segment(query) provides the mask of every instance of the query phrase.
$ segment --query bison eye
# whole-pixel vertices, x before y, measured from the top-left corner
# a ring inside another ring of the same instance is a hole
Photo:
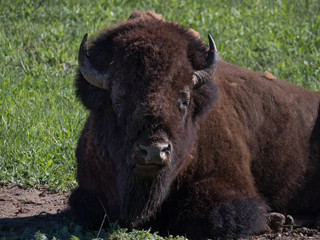
[[[124,98],[117,96],[116,97],[113,93],[112,97],[113,109],[118,116],[121,112],[123,107]]]
[[[119,113],[121,111],[122,107],[122,105],[118,102],[117,102],[113,104],[114,111],[117,113]]]
[[[190,101],[188,100],[178,99],[177,101],[177,105],[180,110],[186,110],[188,107]]]
[[[184,89],[180,91],[180,97],[177,101],[177,105],[178,107],[181,111],[185,111],[188,107],[190,102],[190,91],[188,87],[185,87]]]

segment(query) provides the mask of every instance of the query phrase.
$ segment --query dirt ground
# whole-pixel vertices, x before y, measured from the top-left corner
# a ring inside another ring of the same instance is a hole
[[[67,215],[68,205],[68,198],[71,193],[50,193],[44,188],[40,188],[32,190],[27,190],[17,186],[10,186],[6,187],[0,187],[0,239],[9,239],[7,233],[14,231],[16,235],[28,228],[32,231],[45,231],[47,227],[61,221],[65,221]],[[293,223],[289,224],[282,222],[279,227],[279,223],[285,219],[283,219],[275,221],[278,226],[273,228],[273,232],[251,237],[248,239],[255,240],[282,239],[320,239],[320,233],[319,229],[311,229],[304,227],[296,227]],[[278,215],[273,217],[277,219]]]
[[[55,194],[49,192],[44,188],[29,190],[16,186],[0,187],[0,239],[8,239],[15,238],[24,232],[26,228],[33,232],[41,231],[45,233],[48,227],[62,220],[66,215],[64,211],[67,210],[69,193]],[[15,236],[11,236],[13,232]]]

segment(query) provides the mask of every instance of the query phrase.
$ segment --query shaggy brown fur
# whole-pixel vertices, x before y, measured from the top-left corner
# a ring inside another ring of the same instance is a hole
[[[196,33],[171,22],[166,21],[153,13],[134,12],[129,20],[104,30],[92,41],[88,53],[93,66],[99,71],[108,71],[110,78],[108,91],[89,85],[80,72],[76,80],[77,94],[91,112],[78,143],[77,154],[79,188],[74,191],[70,199],[70,204],[77,220],[88,226],[99,227],[106,210],[111,221],[119,220],[124,227],[150,227],[161,234],[181,234],[193,239],[210,238],[228,239],[257,233],[266,229],[266,213],[270,210],[293,214],[307,214],[316,216],[320,210],[319,129],[319,94],[277,79],[269,80],[263,75],[219,60],[218,68],[212,80],[197,89],[193,89],[192,78],[194,71],[205,68],[208,49]],[[135,147],[140,143],[151,145],[160,141],[170,141],[172,148],[169,163],[161,168],[154,177],[138,177],[135,171],[136,163]]]

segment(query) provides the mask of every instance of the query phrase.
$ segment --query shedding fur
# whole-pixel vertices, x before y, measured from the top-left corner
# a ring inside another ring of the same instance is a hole
[[[91,40],[88,51],[91,63],[95,70],[109,73],[108,90],[98,88],[89,84],[79,71],[76,81],[76,93],[90,113],[79,140],[76,154],[78,167],[77,172],[78,187],[70,196],[70,205],[76,220],[82,224],[98,229],[106,211],[111,222],[118,220],[121,225],[131,228],[149,228],[163,235],[172,234],[185,235],[192,239],[226,239],[244,237],[264,231],[267,227],[266,213],[270,210],[295,215],[313,215],[320,211],[320,141],[319,94],[280,80],[230,64],[220,59],[217,70],[212,79],[197,89],[193,89],[192,78],[195,71],[205,68],[208,48],[196,33],[173,22],[167,21],[155,13],[135,11],[128,20],[105,29],[95,38]],[[151,146],[160,142],[170,143],[170,160],[152,175],[143,178],[135,173],[141,152],[140,144]]]

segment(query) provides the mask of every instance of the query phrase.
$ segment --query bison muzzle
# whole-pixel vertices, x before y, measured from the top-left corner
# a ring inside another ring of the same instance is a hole
[[[110,222],[118,220],[121,226],[132,228],[149,228],[162,234],[179,234],[194,239],[210,238],[230,239],[252,235],[267,230],[267,212],[274,211],[295,215],[304,215],[315,221],[319,217],[320,205],[320,143],[319,94],[280,80],[227,63],[219,58],[216,46],[209,34],[209,49],[194,30],[184,28],[173,22],[164,20],[161,16],[152,12],[135,11],[128,20],[105,29],[87,45],[87,33],[80,46],[78,59],[79,69],[76,81],[77,95],[90,112],[79,140],[76,154],[78,167],[77,172],[78,187],[70,196],[70,205],[76,221],[93,228],[98,228],[106,214]]]

